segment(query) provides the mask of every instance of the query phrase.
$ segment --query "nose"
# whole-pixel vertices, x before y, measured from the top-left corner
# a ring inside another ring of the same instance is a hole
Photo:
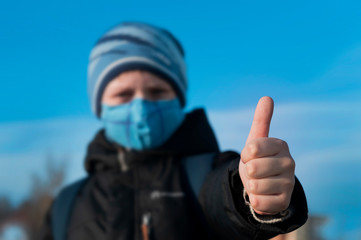
[[[147,94],[145,90],[143,89],[137,89],[134,95],[133,94],[133,98],[135,98],[148,99],[149,95],[148,97]]]

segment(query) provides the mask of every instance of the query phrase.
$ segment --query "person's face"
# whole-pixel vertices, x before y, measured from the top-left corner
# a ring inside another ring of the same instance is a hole
[[[108,83],[104,91],[102,98],[102,103],[112,106],[127,103],[131,101],[136,98],[140,98],[153,101],[162,100],[167,100],[172,99],[176,97],[176,93],[168,82],[157,76],[149,72],[135,70],[137,71],[131,71],[123,72]]]

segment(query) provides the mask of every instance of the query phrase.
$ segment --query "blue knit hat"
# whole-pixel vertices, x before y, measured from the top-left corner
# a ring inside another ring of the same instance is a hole
[[[101,113],[101,101],[102,95],[107,84],[114,78],[124,71],[133,70],[145,70],[153,73],[161,77],[170,83],[180,100],[183,107],[185,104],[185,95],[187,87],[186,68],[184,60],[184,52],[180,43],[171,33],[164,29],[144,23],[132,22],[126,22],[118,25],[105,33],[95,45],[91,52],[89,59],[88,72],[88,92],[93,112],[99,117]]]

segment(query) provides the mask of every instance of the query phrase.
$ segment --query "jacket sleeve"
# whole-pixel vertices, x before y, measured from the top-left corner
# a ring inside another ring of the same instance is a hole
[[[238,172],[238,163],[239,159],[235,159],[221,164],[208,174],[200,192],[199,199],[208,223],[215,232],[218,238],[225,239],[268,239],[277,235],[287,233],[292,231],[303,225],[306,221],[308,212],[306,198],[300,182],[296,178],[295,185],[292,195],[290,205],[284,214],[278,214],[278,216],[266,216],[258,215],[251,211],[249,205],[244,197],[242,182]]]

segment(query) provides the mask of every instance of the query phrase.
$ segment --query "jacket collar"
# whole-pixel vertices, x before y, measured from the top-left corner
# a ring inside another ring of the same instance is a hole
[[[124,169],[121,162],[129,166],[151,160],[177,156],[182,157],[210,152],[219,152],[219,148],[213,131],[209,123],[204,110],[202,109],[197,109],[185,115],[187,116],[180,127],[165,144],[156,149],[141,151],[127,150],[120,146],[110,142],[106,139],[103,128],[99,131],[89,145],[85,162],[86,171],[90,174],[110,170],[116,170]]]

